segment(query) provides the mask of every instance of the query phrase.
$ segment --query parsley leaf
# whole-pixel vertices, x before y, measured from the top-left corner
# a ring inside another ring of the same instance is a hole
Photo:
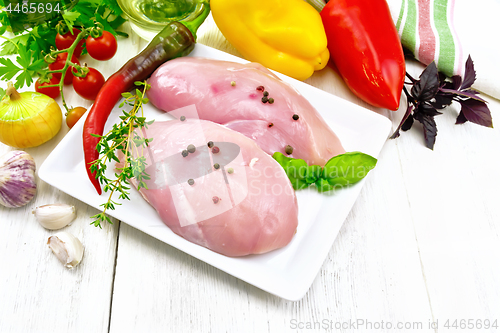
[[[115,30],[126,21],[122,16],[122,11],[115,0],[81,0],[77,1],[71,1],[71,4],[76,3],[70,10],[65,10],[62,15],[55,12],[53,16],[42,16],[38,24],[29,29],[24,28],[30,22],[28,17],[26,22],[22,19],[18,22],[10,22],[8,13],[0,10],[0,36],[9,26],[16,31],[16,36],[9,38],[2,43],[0,49],[0,79],[5,80],[16,79],[15,88],[20,88],[33,82],[33,77],[39,74],[49,65],[43,61],[44,54],[51,52],[51,47],[55,47],[56,27],[59,22],[63,21],[71,31],[73,27],[86,28],[93,27],[96,20],[102,23],[106,29],[114,34],[126,35]],[[15,56],[16,62],[2,56],[11,56]],[[0,5],[5,1],[1,0]],[[14,28],[11,24],[16,24]]]
[[[80,15],[80,13],[76,12],[67,12],[62,15],[62,16],[67,26],[69,31],[73,31],[73,27],[77,19]]]
[[[13,63],[13,61],[9,58],[0,58],[0,65],[4,65],[0,67],[0,78],[5,81],[11,80],[21,69]]]

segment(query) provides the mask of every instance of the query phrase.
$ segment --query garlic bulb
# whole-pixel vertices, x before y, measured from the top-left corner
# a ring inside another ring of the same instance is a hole
[[[51,230],[55,230],[60,229],[68,225],[73,221],[76,216],[75,206],[64,204],[52,204],[50,205],[45,205],[38,207],[32,212],[35,216],[38,222],[45,228]]]
[[[35,171],[36,167],[34,159],[27,153],[23,151],[11,151],[0,157],[0,204],[10,208],[20,207],[25,205],[32,200],[36,193]]]
[[[75,267],[79,264],[82,259],[84,249],[82,244],[78,238],[67,232],[60,232],[55,235],[48,238],[48,242],[47,243],[49,247],[59,260],[64,266],[71,269]]]

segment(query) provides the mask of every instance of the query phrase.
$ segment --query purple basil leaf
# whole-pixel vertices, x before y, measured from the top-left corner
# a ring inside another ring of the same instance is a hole
[[[466,61],[464,77],[461,89],[462,90],[469,88],[470,88],[475,81],[476,79],[476,73],[474,69],[474,65],[470,55],[469,54],[467,61]]]
[[[474,90],[471,89],[463,91],[462,90],[460,91],[450,89],[440,88],[440,91],[449,94],[454,94],[458,96],[474,99],[481,102],[486,103],[486,101],[480,97],[478,96],[478,92]]]
[[[440,82],[440,86],[444,85],[446,82],[446,78],[447,78],[445,74],[441,72],[438,72],[439,82]]]
[[[466,119],[474,123],[487,127],[493,127],[491,114],[489,109],[486,103],[473,99],[468,99],[466,100],[461,100],[460,103],[462,107],[461,111]]]
[[[419,101],[426,101],[432,99],[436,94],[439,88],[439,78],[437,69],[436,64],[433,62],[424,69],[424,70],[420,76],[420,80],[417,81],[413,86],[411,90],[412,95]]]
[[[462,111],[461,111],[458,116],[456,120],[456,123],[454,124],[463,124],[468,121],[466,117],[464,115]]]
[[[417,120],[422,123],[424,132],[424,135],[426,147],[432,150],[434,146],[436,140],[437,132],[437,127],[434,118],[431,116],[425,115],[423,114],[419,114],[418,118],[416,117]]]
[[[451,94],[443,93],[442,90],[439,90],[435,97],[435,101],[434,102],[430,102],[431,105],[437,109],[442,109],[452,104],[453,99],[453,95]]]
[[[401,129],[402,131],[406,131],[410,130],[414,122],[414,119],[412,115],[410,114],[406,120],[404,122],[401,127]]]
[[[403,125],[406,121],[411,115],[412,110],[413,112],[414,107],[412,104],[408,104],[408,106],[404,116],[401,122],[396,130],[390,138],[390,139],[394,139],[400,136],[400,131]]]
[[[452,89],[457,90],[459,89],[462,83],[462,79],[461,76],[457,75],[455,75],[451,77],[452,81]]]
[[[426,103],[419,103],[418,110],[418,112],[420,112],[428,116],[436,116],[441,114],[443,113],[438,112],[435,107],[430,104]]]
[[[445,82],[443,82],[445,83],[441,85],[441,89],[445,88],[446,89],[450,89],[455,90],[453,86],[453,82],[447,81]]]

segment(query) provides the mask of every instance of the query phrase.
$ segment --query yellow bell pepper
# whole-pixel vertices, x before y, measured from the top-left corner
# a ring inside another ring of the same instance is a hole
[[[323,69],[327,64],[329,57],[326,36],[320,15],[311,5],[301,0],[211,0],[210,2],[213,18],[219,29],[226,38],[247,60],[260,63],[264,66],[300,80],[304,80],[311,76],[315,70]]]

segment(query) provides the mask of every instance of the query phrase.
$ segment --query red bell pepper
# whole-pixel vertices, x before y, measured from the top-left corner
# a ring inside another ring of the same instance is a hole
[[[405,61],[401,43],[387,4],[385,0],[330,0],[320,12],[327,37],[331,59],[348,86],[359,98],[374,106],[394,110],[398,109],[405,76]]]

